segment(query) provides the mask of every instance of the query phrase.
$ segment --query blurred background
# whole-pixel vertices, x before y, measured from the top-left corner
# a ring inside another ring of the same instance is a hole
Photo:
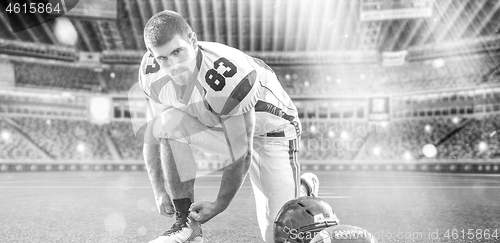
[[[31,28],[29,22],[3,11],[0,19],[0,171],[95,170],[144,170],[140,143],[135,142],[130,117],[145,119],[144,106],[129,101],[128,92],[137,80],[138,65],[145,50],[142,34],[143,26],[153,14],[165,9],[175,10],[185,17],[195,30],[199,40],[218,42],[240,49],[267,62],[277,74],[282,85],[295,101],[304,130],[299,158],[304,169],[325,170],[400,170],[499,173],[500,157],[498,134],[500,106],[500,2],[496,0],[339,0],[332,1],[269,0],[115,0],[103,2],[81,1],[63,16]],[[198,152],[199,168],[219,168],[218,159]],[[10,24],[13,20],[25,30],[13,33]]]
[[[302,170],[316,173],[321,181],[320,196],[332,205],[342,222],[362,227],[375,234],[379,242],[498,242],[499,221],[500,125],[500,0],[233,0],[25,0],[27,4],[44,2],[53,4],[52,13],[15,14],[24,10],[21,5],[7,5],[17,1],[1,1],[0,27],[0,242],[144,242],[155,238],[173,223],[158,215],[142,156],[142,144],[135,140],[133,123],[145,120],[145,108],[140,98],[128,93],[137,81],[140,59],[146,51],[142,35],[144,25],[153,14],[166,9],[177,11],[191,24],[200,40],[224,43],[261,59],[271,66],[298,108],[303,130],[299,159]],[[247,180],[227,211],[204,226],[205,242],[260,242],[251,186]],[[213,200],[219,188],[220,172],[211,173],[223,167],[224,159],[196,151],[196,161],[202,176],[196,184],[196,200]],[[411,238],[394,238],[402,232]],[[57,4],[63,13],[54,14]],[[471,241],[470,230],[476,233]]]

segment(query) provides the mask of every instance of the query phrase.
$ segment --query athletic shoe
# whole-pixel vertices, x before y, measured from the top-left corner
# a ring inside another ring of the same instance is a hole
[[[202,232],[201,225],[196,221],[186,216],[181,215],[180,213],[176,212],[176,221],[169,230],[166,231],[153,241],[150,241],[150,243],[203,243]]]

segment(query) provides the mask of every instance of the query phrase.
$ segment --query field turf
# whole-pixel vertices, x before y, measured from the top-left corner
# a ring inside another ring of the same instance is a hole
[[[355,225],[364,228],[376,236],[379,242],[500,242],[500,175],[449,174],[413,172],[359,171],[331,171],[327,172],[315,172],[320,180],[320,196],[332,205],[342,224]],[[161,216],[157,213],[146,172],[48,172],[0,173],[0,242],[147,242],[163,232],[173,223],[173,219]],[[255,217],[255,205],[251,186],[248,179],[229,208],[217,217],[203,226],[205,243],[220,242],[262,242]],[[196,179],[196,201],[215,199],[221,179],[220,173],[216,172]]]

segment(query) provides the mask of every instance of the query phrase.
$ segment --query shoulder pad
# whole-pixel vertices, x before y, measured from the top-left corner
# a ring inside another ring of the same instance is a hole
[[[204,60],[200,71],[200,81],[207,93],[206,98],[215,113],[222,117],[232,116],[241,114],[249,110],[254,106],[258,99],[259,90],[256,86],[257,76],[256,70],[252,64],[253,60],[249,56],[238,50],[227,46],[214,44],[203,45]]]
[[[140,66],[139,73],[139,84],[148,97],[159,103],[161,102],[158,97],[162,88],[171,80],[164,74],[159,65],[150,53],[146,52],[143,56]]]

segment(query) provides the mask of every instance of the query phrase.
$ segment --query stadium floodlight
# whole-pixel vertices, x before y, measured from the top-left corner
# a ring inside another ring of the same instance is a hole
[[[432,61],[432,67],[436,69],[438,69],[444,67],[446,65],[446,61],[442,58],[439,58]]]
[[[486,152],[484,151],[488,150],[488,145],[485,141],[481,141],[478,146],[479,147],[479,151],[482,152]]]
[[[411,160],[412,159],[412,155],[411,152],[407,151],[403,154],[405,155],[402,157],[406,160]]]
[[[5,130],[2,130],[1,135],[2,139],[6,141],[10,139],[11,135],[9,131]]]
[[[344,131],[342,131],[341,134],[341,138],[344,140],[348,140],[349,138],[349,136],[348,132]]]
[[[79,143],[81,144],[78,144],[77,149],[78,152],[83,153],[85,151],[85,147],[83,143]]]
[[[329,130],[328,133],[328,137],[332,138],[336,135],[335,134],[333,130]]]
[[[95,124],[102,124],[109,123],[111,118],[112,104],[111,98],[109,97],[101,96],[97,96],[90,99],[89,100],[88,109],[90,117],[90,121]]]
[[[437,152],[437,148],[432,144],[427,144],[422,147],[422,152],[424,155],[425,156],[429,158],[432,158],[436,156],[438,151]]]
[[[309,131],[314,134],[315,132],[316,134],[317,130],[316,126],[312,125],[309,127]]]
[[[60,17],[56,19],[55,18],[54,29],[54,33],[56,37],[59,42],[65,45],[73,46],[76,45],[78,38],[78,34],[75,28],[69,19],[64,17]]]

